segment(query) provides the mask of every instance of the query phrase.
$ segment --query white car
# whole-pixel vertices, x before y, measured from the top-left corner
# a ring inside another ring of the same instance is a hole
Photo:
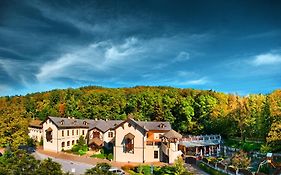
[[[125,172],[123,170],[116,168],[110,168],[109,171],[116,174],[121,175],[125,175]]]

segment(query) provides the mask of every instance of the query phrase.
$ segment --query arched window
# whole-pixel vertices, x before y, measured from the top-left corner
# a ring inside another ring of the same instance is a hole
[[[52,130],[53,132],[52,128],[49,127],[45,132],[46,132],[46,138],[47,142],[52,142]]]
[[[133,134],[129,133],[125,135],[124,140],[125,145],[124,150],[124,152],[130,153],[134,153],[134,138],[135,136]]]
[[[65,142],[62,142],[61,145],[63,149],[65,146]]]
[[[67,146],[70,146],[70,141],[67,141]]]
[[[96,131],[94,131],[93,134],[93,138],[100,138],[100,132]]]
[[[73,141],[72,139],[72,145],[76,144],[75,143],[74,139]]]

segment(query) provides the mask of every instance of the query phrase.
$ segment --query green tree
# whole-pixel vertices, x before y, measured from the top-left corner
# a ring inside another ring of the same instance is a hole
[[[111,167],[112,166],[107,163],[98,163],[94,168],[88,169],[87,170],[85,173],[85,175],[113,175],[116,174],[109,171],[109,170]]]
[[[39,167],[36,172],[35,174],[53,175],[62,175],[64,174],[62,170],[61,169],[61,165],[59,163],[52,161],[53,160],[49,158],[44,160],[39,164]]]
[[[252,159],[248,157],[247,153],[243,152],[244,151],[240,151],[236,153],[232,156],[231,161],[231,165],[232,165],[237,168],[242,169],[246,169],[250,166],[251,160]]]

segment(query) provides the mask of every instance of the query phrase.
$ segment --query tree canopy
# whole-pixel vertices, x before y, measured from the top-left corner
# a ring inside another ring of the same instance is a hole
[[[280,142],[281,139],[278,134],[280,129],[281,113],[281,90],[277,90],[269,94],[253,94],[246,96],[240,96],[236,94],[228,94],[207,90],[183,89],[168,87],[143,87],[143,86],[131,88],[106,88],[91,86],[74,89],[54,90],[47,92],[28,94],[24,96],[0,97],[0,146],[11,145],[11,147],[16,147],[22,144],[26,143],[28,122],[33,118],[38,118],[43,120],[48,116],[71,117],[91,119],[125,119],[128,114],[133,114],[136,120],[149,121],[169,121],[174,129],[184,134],[220,134],[224,137],[240,137],[242,140],[246,138],[256,138],[264,141],[269,146],[274,147],[274,151],[280,151],[281,148],[276,147]]]

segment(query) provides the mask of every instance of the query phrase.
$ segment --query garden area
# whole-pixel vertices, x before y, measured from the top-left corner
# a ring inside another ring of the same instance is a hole
[[[187,170],[184,165],[184,161],[180,156],[175,162],[173,165],[157,166],[149,165],[145,165],[133,166],[129,164],[122,167],[122,169],[131,175],[164,175],[162,174],[169,175],[192,175],[192,173]]]

